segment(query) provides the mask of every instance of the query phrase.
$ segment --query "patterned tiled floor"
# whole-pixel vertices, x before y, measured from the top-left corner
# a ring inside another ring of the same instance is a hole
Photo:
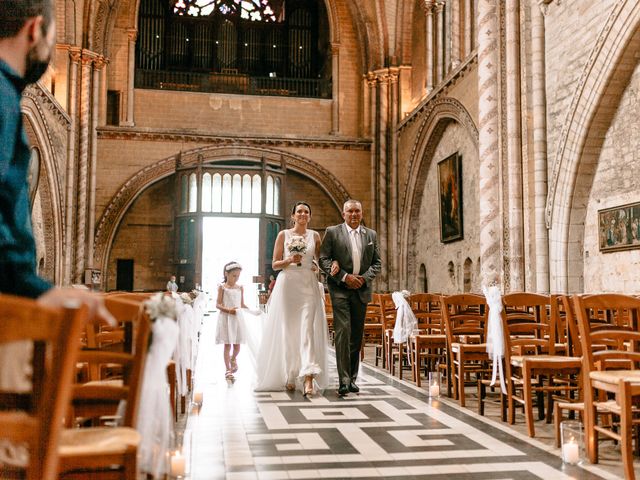
[[[376,370],[364,366],[360,379],[361,394],[338,398],[333,387],[308,400],[297,392],[253,393],[253,368],[247,351],[241,353],[236,381],[232,383],[225,381],[221,347],[213,344],[213,320],[205,324],[201,342],[196,379],[196,390],[204,391],[204,403],[199,413],[191,413],[187,423],[186,438],[192,447],[188,453],[191,465],[190,478],[198,480],[222,479],[339,478],[363,478],[494,479],[593,479],[602,477],[578,467],[563,466],[559,457],[444,401],[429,401],[422,392],[397,382]]]

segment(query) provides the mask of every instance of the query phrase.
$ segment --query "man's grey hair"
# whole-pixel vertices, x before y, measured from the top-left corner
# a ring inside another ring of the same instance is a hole
[[[349,199],[345,201],[343,205],[343,211],[345,211],[347,207],[347,205],[351,204],[355,204],[359,205],[362,210],[362,204],[359,200],[353,199]]]

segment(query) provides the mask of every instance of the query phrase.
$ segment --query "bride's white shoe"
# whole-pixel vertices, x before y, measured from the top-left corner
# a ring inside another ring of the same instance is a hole
[[[304,391],[303,396],[307,397],[308,396],[312,396],[314,392],[313,391],[313,377],[311,376],[307,376],[306,378],[305,376],[304,387]]]

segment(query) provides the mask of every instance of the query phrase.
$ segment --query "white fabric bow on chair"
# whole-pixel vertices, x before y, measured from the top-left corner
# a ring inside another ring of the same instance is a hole
[[[483,287],[483,292],[485,296],[489,311],[487,330],[486,347],[487,352],[493,363],[491,386],[495,385],[497,375],[499,374],[502,393],[507,393],[504,376],[502,363],[505,351],[503,326],[501,315],[503,307],[500,289],[496,286]]]
[[[402,343],[407,342],[413,330],[417,328],[418,322],[405,297],[402,292],[392,292],[392,298],[397,310],[395,326],[393,333],[394,343]]]

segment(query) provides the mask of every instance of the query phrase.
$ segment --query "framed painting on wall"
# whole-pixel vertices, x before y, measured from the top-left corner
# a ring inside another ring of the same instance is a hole
[[[604,209],[598,211],[599,241],[599,248],[601,252],[607,252],[640,248],[640,202]]]
[[[457,153],[448,157],[438,163],[438,180],[440,204],[440,234],[441,242],[446,243],[462,239],[463,235],[462,196],[462,157]]]

